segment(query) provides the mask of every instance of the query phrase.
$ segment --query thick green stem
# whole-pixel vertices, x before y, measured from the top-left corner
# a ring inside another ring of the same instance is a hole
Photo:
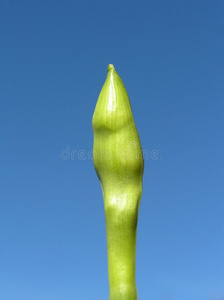
[[[106,221],[107,244],[108,254],[108,271],[110,291],[109,300],[137,300],[137,293],[135,275],[136,242],[137,218],[137,213],[129,209],[127,205],[120,209],[113,205],[109,205],[105,211]],[[125,197],[122,194],[121,197]]]
[[[109,300],[137,300],[137,293],[135,273],[136,265],[136,246],[137,228],[138,214],[141,192],[139,194],[139,189],[132,189],[131,193],[130,188],[126,187],[126,193],[118,194],[116,192],[108,194],[113,196],[108,197],[104,195],[104,200],[106,223],[107,244],[108,256],[108,272],[110,292],[109,296]],[[115,185],[114,189],[116,189]]]

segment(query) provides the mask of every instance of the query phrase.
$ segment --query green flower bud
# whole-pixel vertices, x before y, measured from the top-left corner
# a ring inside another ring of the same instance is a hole
[[[94,136],[93,156],[94,166],[100,181],[103,193],[106,223],[107,244],[108,256],[108,269],[110,293],[109,300],[137,300],[137,294],[135,275],[136,243],[137,223],[139,206],[142,192],[142,181],[144,165],[140,140],[134,121],[128,95],[121,79],[115,70],[114,66],[110,64],[107,70],[107,77],[98,99],[92,121]]]

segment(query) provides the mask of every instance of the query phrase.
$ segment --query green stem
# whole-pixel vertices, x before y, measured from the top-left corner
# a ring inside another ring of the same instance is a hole
[[[106,231],[107,237],[108,261],[108,271],[110,291],[109,300],[137,300],[137,293],[135,273],[136,265],[135,263],[136,259],[136,244],[137,228],[139,197],[138,196],[124,194],[111,197],[108,200],[106,196],[105,203]],[[134,197],[137,207],[133,208],[129,203],[133,203]]]

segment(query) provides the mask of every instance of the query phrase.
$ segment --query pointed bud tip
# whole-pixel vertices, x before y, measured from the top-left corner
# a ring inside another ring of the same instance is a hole
[[[107,69],[107,73],[108,72],[112,70],[115,71],[115,68],[113,64],[109,64]]]

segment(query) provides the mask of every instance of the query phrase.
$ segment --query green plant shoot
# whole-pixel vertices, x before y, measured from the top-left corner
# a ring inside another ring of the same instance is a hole
[[[138,214],[142,191],[142,181],[144,165],[141,145],[137,129],[136,128],[128,95],[123,83],[113,65],[110,64],[107,69],[107,77],[99,96],[95,109],[92,121],[94,136],[93,157],[95,169],[101,184],[104,201],[106,225],[108,265],[109,289],[109,300],[137,300],[136,275],[136,241]]]

